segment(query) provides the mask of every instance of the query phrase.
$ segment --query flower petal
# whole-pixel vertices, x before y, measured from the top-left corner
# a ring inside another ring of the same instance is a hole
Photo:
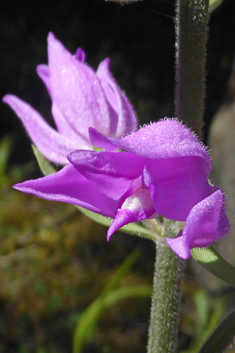
[[[130,153],[124,152],[100,152],[79,150],[71,153],[68,155],[68,159],[81,174],[93,183],[107,196],[116,200],[123,196],[123,195],[128,189],[134,180],[138,178],[141,174],[143,169],[144,163],[143,159]]]
[[[74,55],[75,59],[81,62],[81,63],[85,63],[86,61],[86,55],[82,48],[79,47],[76,51]]]
[[[93,149],[93,146],[90,141],[84,136],[78,132],[73,129],[71,125],[69,125],[67,121],[62,114],[58,107],[56,103],[53,103],[52,108],[52,114],[58,130],[60,134],[66,137],[70,140],[74,142],[74,147],[76,144],[76,149],[89,149],[87,150]],[[72,151],[71,149],[70,152]]]
[[[177,121],[172,119],[165,120],[162,120],[145,126],[137,131],[132,133],[121,139],[116,139],[105,136],[102,134],[95,134],[93,129],[90,129],[90,137],[93,143],[96,142],[97,147],[104,148],[102,147],[112,145],[145,158],[152,159],[160,159],[175,158],[187,156],[196,156],[201,158],[205,161],[207,173],[209,173],[211,166],[210,158],[205,148],[191,131]]]
[[[23,123],[28,133],[32,140],[43,155],[51,161],[56,163],[63,164],[69,163],[66,157],[69,153],[77,148],[77,145],[74,140],[72,140],[63,136],[49,126],[38,112],[36,111],[29,105],[15,96],[11,95],[7,95],[3,98],[3,102],[8,104],[16,113]]]
[[[117,117],[115,122],[116,126],[115,132],[113,134],[115,138],[119,138],[137,129],[138,124],[136,116],[134,110],[131,105],[125,94],[121,90],[115,81],[110,71],[109,64],[110,66],[110,60],[111,59],[107,58],[101,62],[98,68],[97,72],[97,76],[100,80],[102,86],[105,92],[107,98],[110,104],[116,113]],[[114,121],[114,115],[111,120]]]
[[[89,134],[91,143],[99,148],[103,149],[103,148],[107,151],[114,151],[118,149],[118,148],[113,142],[112,143],[113,139],[106,138],[104,135],[95,129],[91,127],[89,129]],[[115,141],[117,140],[115,139],[114,139]]]
[[[52,114],[57,128],[59,133],[62,135],[67,137],[72,141],[76,142],[76,150],[77,148],[84,149],[93,149],[93,147],[89,140],[87,139],[81,134],[73,129],[72,127],[64,117],[55,102],[53,102],[52,105]],[[50,95],[51,95],[50,90],[50,78],[49,67],[46,65],[42,64],[37,67],[37,73],[44,83]],[[80,51],[79,52],[81,56],[86,54],[79,47]]]
[[[129,223],[136,222],[152,217],[156,212],[153,203],[149,194],[146,190],[139,188],[133,195],[129,196],[118,210],[112,223],[108,231],[107,236],[107,240],[109,240],[112,234],[119,229],[125,225]]]
[[[149,190],[151,195],[157,212],[164,217],[174,220],[185,221],[192,207],[203,199],[211,194],[211,188],[208,182],[207,165],[203,159],[198,157],[191,156],[187,157],[153,160],[146,160],[146,166],[144,170],[143,177],[144,184]]]
[[[35,180],[30,180],[14,185],[14,188],[23,192],[32,194],[44,199],[69,203],[80,206],[103,215],[103,216],[114,217],[118,204],[117,202],[104,195],[98,188],[79,173],[77,171],[70,163],[58,172]]]
[[[109,106],[103,90],[95,73],[89,66],[84,64],[78,60],[69,52],[65,48],[54,36],[51,32],[48,37],[48,51],[50,75],[50,80],[52,99],[57,105],[61,113],[74,130],[88,138],[88,128],[92,126],[106,134],[110,134],[110,121]]]
[[[218,240],[227,234],[230,228],[229,222],[225,212],[225,198],[223,193],[221,190],[217,190],[209,196],[194,206],[187,217],[185,228],[179,234],[177,238],[172,239],[166,238],[168,244],[177,255],[184,259],[188,259],[190,256],[190,249],[197,247],[204,247],[208,246],[213,242]]]
[[[49,69],[48,65],[42,64],[40,65],[38,65],[36,69],[38,75],[41,79],[45,85],[50,96],[51,96],[50,81],[50,76]]]

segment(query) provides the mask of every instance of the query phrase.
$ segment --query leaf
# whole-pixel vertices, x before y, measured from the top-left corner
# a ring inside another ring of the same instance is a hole
[[[52,165],[40,152],[36,147],[35,145],[32,145],[33,152],[35,156],[38,163],[40,169],[44,175],[48,175],[57,172],[57,171]]]
[[[217,353],[230,352],[227,349],[231,342],[234,338],[235,334],[235,311],[233,311],[217,328],[210,337],[205,343],[200,350],[199,353],[208,353],[210,352]]]
[[[75,329],[73,344],[73,353],[77,353],[81,352],[83,346],[93,338],[97,323],[100,316],[104,310],[112,306],[122,300],[126,298],[151,295],[152,288],[150,286],[142,285],[133,286],[120,288],[116,289],[120,282],[126,275],[130,270],[133,264],[135,263],[139,256],[139,251],[135,249],[121,265],[105,288],[101,295],[92,303],[85,310],[80,317],[76,328]]]
[[[11,140],[9,136],[5,136],[0,142],[0,178],[1,184],[4,177],[5,176],[7,163],[9,159],[11,148],[11,144],[12,146]]]
[[[195,260],[199,263],[206,269],[218,278],[222,280],[228,284],[235,287],[235,267],[233,266],[229,263],[211,246],[210,247],[204,248],[198,249],[200,248],[195,248],[191,250],[191,254]]]
[[[119,229],[119,231],[129,234],[134,235],[136,235],[140,237],[150,239],[152,240],[156,239],[156,234],[155,234],[149,229],[145,228],[139,224],[137,223],[131,223],[126,225]],[[83,208],[79,206],[74,206],[77,208],[88,217],[95,221],[96,222],[105,226],[110,227],[111,223],[112,223],[113,219],[100,215],[88,210]]]
[[[210,0],[209,3],[209,12],[211,12],[215,10],[222,2],[224,0]]]
[[[152,290],[151,286],[143,285],[138,285],[134,286],[130,286],[116,289],[110,291],[104,296],[102,295],[93,302],[83,313],[80,318],[79,322],[77,326],[74,334],[73,349],[73,353],[78,353],[82,352],[83,345],[87,343],[93,338],[96,326],[99,318],[104,310],[109,308],[118,303],[124,299],[138,297],[150,297]]]

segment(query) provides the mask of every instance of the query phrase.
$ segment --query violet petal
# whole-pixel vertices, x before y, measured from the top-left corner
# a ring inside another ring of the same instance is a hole
[[[49,126],[38,112],[36,111],[29,105],[17,97],[12,95],[7,95],[3,98],[3,102],[7,103],[15,112],[23,123],[30,137],[42,154],[51,161],[60,164],[66,164],[68,163],[66,155],[77,148],[78,146],[75,141],[65,137],[60,134]]]
[[[149,189],[157,212],[165,218],[181,221],[185,221],[192,207],[200,201],[211,194],[211,188],[208,182],[208,176],[206,172],[207,166],[202,158],[191,156],[187,157],[175,158],[169,159],[147,160],[143,178],[145,186]]]
[[[107,98],[110,104],[118,116],[117,120],[116,128],[113,134],[115,138],[119,138],[137,129],[138,124],[136,116],[134,110],[125,94],[122,91],[115,81],[110,71],[109,64],[110,66],[110,60],[111,59],[107,58],[101,62],[98,68],[97,72],[97,76],[100,80],[102,86],[105,92]]]
[[[45,85],[48,92],[51,97],[50,80],[50,74],[48,65],[42,64],[40,65],[38,65],[36,69],[38,75],[41,79]]]
[[[100,152],[79,150],[71,153],[68,155],[68,159],[80,173],[97,186],[103,193],[109,197],[118,200],[127,191],[133,181],[141,175],[143,169],[144,163],[143,159],[130,153],[122,152]]]
[[[81,62],[81,63],[85,63],[86,61],[86,55],[82,48],[79,47],[76,51],[74,55],[75,59]]]
[[[178,237],[173,239],[169,238],[165,238],[168,244],[177,255],[184,259],[188,259],[190,256],[190,249],[197,247],[204,247],[208,246],[213,242],[218,240],[227,234],[230,228],[229,221],[225,212],[225,198],[223,193],[221,190],[217,190],[209,196],[194,206],[188,215],[184,229],[179,233]]]
[[[187,156],[196,156],[202,158],[205,162],[207,173],[209,173],[211,166],[210,158],[204,146],[202,145],[191,131],[177,121],[172,119],[168,119],[166,120],[162,120],[145,126],[121,139],[116,139],[94,132],[94,129],[90,128],[90,138],[94,144],[95,141],[98,147],[103,148],[103,146],[107,146],[112,145],[145,158],[152,159],[160,159],[175,158]]]
[[[103,194],[98,188],[79,173],[77,171],[70,163],[58,172],[35,180],[30,180],[14,185],[14,188],[23,192],[32,194],[44,199],[69,203],[83,207],[99,214],[113,218],[116,212],[118,206],[118,202],[114,201]]]
[[[73,129],[71,125],[69,125],[67,121],[62,114],[58,107],[56,103],[52,103],[52,114],[57,127],[59,133],[67,138],[75,143],[73,144],[76,145],[76,149],[80,148],[81,149],[89,149],[87,150],[93,149],[93,146],[90,141],[84,136],[78,132]]]
[[[88,138],[88,129],[91,125],[106,134],[109,134],[110,130],[110,124],[109,107],[104,92],[94,71],[87,65],[79,61],[69,52],[65,48],[54,36],[51,32],[48,37],[48,55],[50,74],[50,79],[52,99],[56,104],[64,117],[73,128],[76,131]]]

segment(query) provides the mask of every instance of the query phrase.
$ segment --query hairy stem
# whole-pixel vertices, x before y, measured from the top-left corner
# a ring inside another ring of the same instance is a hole
[[[199,137],[201,135],[203,116],[205,88],[205,71],[206,51],[207,31],[209,0],[177,0],[176,17],[176,79],[175,102],[175,118],[176,116],[194,130]]]
[[[177,0],[176,21],[176,78],[175,101],[175,117],[178,117],[196,132],[198,136],[201,136],[203,117],[204,100],[205,90],[205,66],[208,14],[209,0]],[[179,310],[181,291],[181,283],[183,275],[184,261],[174,254],[165,241],[164,236],[173,237],[177,236],[178,230],[175,225],[175,221],[165,220],[163,239],[156,242],[156,256],[150,324],[149,329],[148,353],[175,353],[177,349],[177,341],[179,314]]]
[[[150,324],[149,330],[148,353],[172,353],[176,352],[177,346],[178,322],[178,316],[181,293],[181,282],[183,275],[184,265],[185,261],[181,260],[177,255],[173,253],[163,238],[163,239],[156,243],[156,255],[155,270],[153,284],[153,289]],[[172,221],[166,219],[164,230],[165,236],[174,237],[177,235],[178,231]]]

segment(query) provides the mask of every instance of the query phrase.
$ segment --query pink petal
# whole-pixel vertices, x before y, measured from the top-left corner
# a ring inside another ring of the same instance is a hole
[[[84,64],[70,54],[51,32],[48,37],[48,51],[52,99],[56,104],[64,117],[74,130],[85,136],[88,140],[88,128],[91,126],[96,128],[105,134],[109,134],[110,130],[110,124],[109,107],[104,92],[94,71],[88,66]]]
[[[81,63],[85,63],[86,61],[86,55],[82,48],[78,48],[75,53],[74,55],[75,59],[81,62]]]
[[[62,135],[67,137],[76,144],[76,150],[77,148],[84,149],[93,149],[93,147],[89,140],[84,136],[78,132],[74,130],[62,114],[57,105],[54,101],[52,104],[52,114],[59,133]],[[44,83],[50,95],[51,95],[50,90],[50,78],[49,67],[46,65],[41,64],[37,68],[37,73]]]
[[[97,71],[97,76],[100,80],[102,86],[105,92],[107,98],[110,104],[116,113],[117,117],[115,121],[116,125],[115,132],[113,132],[114,138],[119,138],[137,129],[138,124],[136,116],[134,110],[131,105],[125,94],[121,90],[115,81],[110,71],[109,64],[110,66],[110,59],[108,58],[101,62]],[[113,125],[114,116],[112,116],[112,123]]]
[[[74,130],[71,125],[69,125],[67,121],[62,114],[58,107],[56,103],[52,103],[52,114],[58,130],[60,134],[66,137],[76,145],[76,149],[89,149],[87,150],[93,149],[93,146],[90,141],[84,136],[80,133]]]
[[[103,134],[94,129],[95,128],[90,127],[89,130],[89,134],[91,143],[99,148],[104,149],[107,151],[114,151],[118,149],[118,147],[113,143],[113,139],[106,138]],[[114,141],[116,141],[115,138]]]
[[[203,199],[211,194],[211,188],[208,182],[207,168],[207,164],[202,158],[190,156],[186,157],[167,159],[160,159],[156,161],[152,160],[146,160],[146,165],[143,176],[144,184],[150,191],[156,210],[159,214],[166,218],[181,221],[185,221],[192,207]]]
[[[133,181],[141,175],[143,169],[144,161],[143,159],[130,153],[122,152],[100,152],[79,150],[68,155],[68,159],[81,174],[93,183],[107,196],[116,200],[123,196],[124,194],[129,188]]]
[[[29,180],[12,186],[16,189],[26,193],[29,193],[48,200],[65,202],[80,206],[103,215],[103,216],[114,217],[118,204],[117,202],[107,197],[94,185],[80,174],[70,163],[57,173],[51,174],[45,177],[34,180]]]
[[[205,148],[198,140],[191,131],[177,121],[172,119],[165,120],[162,120],[152,124],[147,125],[137,131],[132,133],[121,139],[116,139],[105,136],[102,134],[95,133],[93,129],[90,129],[90,137],[91,141],[101,148],[112,145],[145,158],[150,159],[160,159],[175,158],[189,156],[196,156],[202,158],[205,162],[207,173],[209,173],[211,166],[210,158]]]
[[[74,141],[63,136],[49,126],[38,112],[36,111],[29,105],[15,96],[11,95],[7,95],[3,98],[3,102],[7,103],[16,113],[23,123],[30,137],[42,154],[51,161],[56,163],[63,164],[67,164],[68,162],[66,156],[72,151],[76,149],[78,145]]]
[[[136,222],[152,217],[156,212],[152,201],[150,196],[146,190],[140,188],[135,191],[133,195],[129,196],[122,205],[121,208],[118,209],[113,222],[110,227],[107,234],[107,240],[109,240],[112,234],[119,229],[125,225],[129,223]]]
[[[225,199],[221,190],[217,190],[209,196],[194,206],[187,217],[185,228],[179,233],[178,237],[173,239],[169,238],[165,238],[168,244],[177,255],[184,259],[188,259],[190,256],[190,249],[197,247],[205,247],[225,236],[228,232],[230,228],[229,222],[225,212]]]
[[[49,69],[48,65],[42,64],[40,65],[38,65],[36,70],[38,75],[42,80],[45,85],[50,96],[51,96],[50,81],[50,76]]]

